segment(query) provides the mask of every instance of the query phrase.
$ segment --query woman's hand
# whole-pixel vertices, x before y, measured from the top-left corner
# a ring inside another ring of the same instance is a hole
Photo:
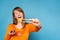
[[[11,30],[8,34],[11,36],[15,35],[15,30]]]
[[[41,28],[41,24],[39,20],[37,19],[30,19],[30,23],[31,23],[38,27],[39,28]]]

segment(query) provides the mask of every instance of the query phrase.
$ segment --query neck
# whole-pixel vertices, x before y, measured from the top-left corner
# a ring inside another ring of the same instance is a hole
[[[18,22],[17,25],[22,26],[23,26],[21,22]]]
[[[16,26],[18,29],[24,28],[23,27],[22,23],[18,22]]]
[[[19,24],[23,24],[20,22],[16,23]]]

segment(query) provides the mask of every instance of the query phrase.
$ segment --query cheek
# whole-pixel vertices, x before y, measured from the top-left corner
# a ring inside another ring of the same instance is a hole
[[[15,18],[18,18],[18,14],[15,14]]]
[[[22,15],[22,19],[25,19],[23,17]]]
[[[23,17],[23,16],[20,12],[19,17],[20,15],[22,19]]]
[[[23,19],[23,16],[22,17]]]

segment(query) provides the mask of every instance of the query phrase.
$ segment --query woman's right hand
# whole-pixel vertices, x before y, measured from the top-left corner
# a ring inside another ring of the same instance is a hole
[[[15,35],[15,30],[11,30],[8,34],[11,36]]]

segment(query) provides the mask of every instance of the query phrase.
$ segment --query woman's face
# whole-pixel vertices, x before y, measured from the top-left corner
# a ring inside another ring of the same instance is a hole
[[[23,13],[18,11],[19,10],[14,10],[14,14],[16,19],[20,18],[23,19]]]

